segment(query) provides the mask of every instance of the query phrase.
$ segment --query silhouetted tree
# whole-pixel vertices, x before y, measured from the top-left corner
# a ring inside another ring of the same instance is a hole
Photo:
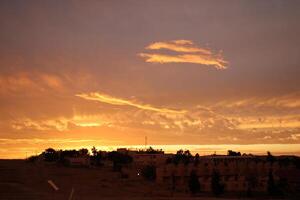
[[[156,167],[152,165],[147,165],[142,169],[141,173],[144,178],[150,181],[154,181],[156,178]]]
[[[69,158],[72,157],[70,158],[74,157],[78,157],[80,154],[78,153],[80,152],[74,149],[72,150],[60,150],[58,151],[59,159],[58,158],[57,162],[66,166],[70,166],[68,165],[70,164],[68,159],[65,159],[69,157]]]
[[[187,164],[191,161],[192,157],[192,156],[189,150],[183,151],[184,150],[180,150],[174,155],[173,159],[173,163],[176,164],[180,163],[181,162],[185,164]]]
[[[195,170],[192,170],[189,178],[189,183],[188,181],[190,191],[192,194],[196,194],[196,193],[200,192],[200,183],[197,175]]]
[[[113,152],[109,152],[107,157],[109,157],[107,158],[113,162],[113,168],[115,171],[119,171],[121,170],[123,165],[131,163],[133,159],[132,158],[132,157],[126,154],[123,154],[116,151],[111,151]]]
[[[155,149],[150,146],[149,148],[145,150],[141,150],[139,151],[140,153],[155,154],[162,154],[165,152],[161,149]]]
[[[79,152],[78,150],[80,156],[88,156],[89,154],[89,153],[88,149],[84,148],[80,149],[79,148]]]
[[[91,158],[92,164],[96,165],[97,166],[101,165],[102,155],[101,157],[101,152],[99,151],[94,147],[91,149],[92,154]]]
[[[198,153],[196,153],[194,163],[196,167],[198,165],[200,161],[200,157]]]
[[[218,196],[224,192],[224,185],[221,183],[220,176],[219,172],[218,172],[215,170],[214,169],[212,174],[211,181],[211,188],[214,195]]]
[[[177,165],[182,159],[183,155],[183,150],[178,150],[176,154],[174,155],[173,159],[173,163]]]
[[[275,157],[272,155],[270,151],[267,151],[267,161],[273,163],[275,161]]]
[[[93,156],[96,156],[98,152],[95,146],[93,146],[91,150]]]
[[[49,148],[45,150],[42,154],[44,156],[44,160],[48,162],[52,162],[57,161],[59,157],[57,152],[53,148]]]
[[[229,149],[227,155],[230,156],[241,156],[241,153],[239,152],[237,152],[230,150]]]

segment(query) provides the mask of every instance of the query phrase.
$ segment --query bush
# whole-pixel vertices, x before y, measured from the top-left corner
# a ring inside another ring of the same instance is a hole
[[[49,148],[45,150],[42,154],[44,156],[44,160],[48,162],[51,162],[58,161],[59,157],[58,152],[51,148]]]

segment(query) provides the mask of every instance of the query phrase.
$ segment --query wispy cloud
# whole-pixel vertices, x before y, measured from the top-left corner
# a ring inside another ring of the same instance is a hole
[[[218,69],[223,69],[227,68],[225,66],[226,62],[221,58],[214,58],[213,60],[211,56],[204,55],[190,54],[174,55],[154,54],[145,53],[141,53],[140,56],[146,58],[145,62],[160,63],[190,63],[206,65],[210,65],[214,66]]]
[[[123,99],[114,97],[104,94],[99,93],[97,92],[93,92],[95,93],[90,93],[84,94],[86,93],[80,94],[75,95],[82,98],[84,98],[82,99],[97,101],[105,103],[114,105],[118,105],[122,106],[123,105],[132,106],[143,110],[147,110],[156,112],[165,113],[182,114],[186,112],[187,111],[181,110],[176,110],[165,108],[161,108],[155,107],[151,105],[139,103],[128,100]]]
[[[28,91],[39,92],[43,92],[50,89],[53,90],[60,91],[58,90],[63,90],[64,86],[63,84],[64,80],[59,76],[54,74],[40,72],[32,71],[28,72],[24,71],[25,72],[20,72],[2,75],[1,73],[0,76],[0,94],[6,94],[10,93],[23,92],[24,90]]]
[[[213,53],[208,49],[202,48],[195,46],[193,42],[189,40],[173,40],[175,41],[163,42],[155,42],[147,46],[146,49],[155,50],[164,49],[173,50],[171,51],[190,53],[197,53],[199,52],[205,54],[210,55]]]
[[[232,117],[228,116],[228,118],[237,122],[237,126],[235,127],[238,129],[251,129],[256,131],[260,129],[263,130],[263,129],[267,130],[284,130],[291,129],[289,130],[295,129],[299,129],[300,127],[299,115],[295,114],[296,115],[287,114],[285,115],[281,115],[275,116],[277,115],[259,116],[261,117],[253,116],[240,116]]]
[[[299,110],[300,106],[299,97],[299,93],[297,92],[281,96],[277,96],[270,98],[255,97],[251,98],[226,101],[219,102],[212,106],[212,109],[216,110],[226,116],[227,118],[236,122],[236,129],[251,130],[255,131],[262,130],[267,130],[271,132],[278,130],[290,130],[296,133],[300,127],[300,115]]]
[[[67,118],[69,117],[60,117],[49,119],[38,120],[29,118],[21,118],[13,120],[12,124],[11,125],[14,130],[21,130],[28,129],[26,130],[48,131],[52,131],[54,130],[63,132],[69,130],[70,126],[83,127],[92,127],[111,126],[111,122],[110,122],[102,117],[104,116],[98,115],[87,115],[75,114],[74,116]]]
[[[300,108],[300,92],[296,92],[294,93],[288,94],[283,96],[279,96],[271,98],[252,98],[242,99],[235,101],[223,101],[216,104],[215,106],[221,107],[232,108],[237,108],[248,107],[250,106],[256,108],[270,107],[277,108],[286,108],[295,109]]]
[[[172,40],[174,41],[155,42],[144,48],[150,50],[155,50],[166,49],[178,53],[184,53],[180,54],[173,55],[175,54],[149,53],[141,53],[138,55],[144,58],[146,62],[157,63],[191,63],[212,66],[218,69],[226,69],[227,61],[223,57],[221,53],[215,53],[209,49],[196,46],[192,41],[188,40]]]
[[[42,131],[47,131],[52,130],[63,131],[68,130],[68,125],[69,121],[67,119],[63,118],[52,119],[42,120],[35,120],[28,118],[22,118],[20,119],[14,120],[14,122],[12,124],[12,128],[16,130],[25,130],[23,129]]]

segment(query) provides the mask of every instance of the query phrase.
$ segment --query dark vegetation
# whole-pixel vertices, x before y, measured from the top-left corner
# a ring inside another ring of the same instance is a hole
[[[141,150],[137,151],[137,153],[146,154],[164,154],[164,151],[161,149],[155,149],[150,146],[149,148],[145,150]]]
[[[52,148],[47,149],[38,156],[32,156],[27,159],[30,162],[34,162],[38,160],[39,158],[46,162],[49,162],[61,164],[62,164],[68,167],[69,163],[67,158],[71,158],[84,157],[89,159],[92,166],[101,166],[103,161],[111,161],[113,164],[113,169],[116,171],[120,171],[122,167],[123,166],[132,162],[132,157],[126,154],[123,154],[116,151],[109,152],[107,153],[102,151],[98,151],[94,146],[91,150],[92,154],[91,156],[88,150],[88,149],[83,148],[78,150],[56,150]]]
[[[39,155],[35,156],[31,156],[26,160],[33,163],[39,160],[49,163],[56,163],[60,165],[68,166],[69,164],[67,158],[71,158],[84,157],[90,160],[90,166],[100,167],[107,161],[111,163],[113,171],[122,172],[122,168],[132,163],[133,159],[127,151],[121,152],[115,151],[107,152],[101,151],[93,147],[90,154],[88,150],[84,148],[77,150],[56,150],[52,148],[47,149]],[[243,154],[230,150],[228,150],[227,156],[252,156],[255,162],[261,161],[271,163],[271,166],[276,162],[283,168],[292,165],[297,169],[300,169],[300,157],[292,156],[287,157],[273,156],[269,151],[265,157],[256,157],[250,154]],[[270,197],[284,197],[288,196],[290,192],[288,182],[284,176],[280,176],[280,178],[274,179],[274,173],[271,167],[267,179],[267,192]],[[176,165],[181,164],[185,165],[192,164],[196,167],[201,161],[201,157],[197,153],[194,157],[189,150],[179,150],[173,156],[168,158],[165,164],[172,164]],[[222,180],[220,172],[213,168],[211,175],[210,173],[211,189],[214,196],[222,196],[225,192],[225,186]],[[259,185],[258,180],[258,172],[253,171],[245,176],[245,181],[247,188],[245,195],[248,197],[255,197],[254,192]],[[187,187],[193,196],[199,194],[201,191],[201,184],[196,171],[192,170],[188,176]],[[148,164],[141,168],[140,174],[145,180],[152,181],[156,181],[156,166],[152,164]],[[156,150],[151,147],[149,149],[136,151],[135,153],[148,154],[165,154],[161,149]],[[176,190],[175,177],[174,173],[170,180],[172,192]],[[214,159],[215,165],[217,165],[218,161]]]
[[[134,159],[130,156],[126,154],[120,153],[116,151],[112,151],[107,154],[107,159],[113,162],[113,169],[116,171],[121,171],[122,167],[123,166],[127,164],[130,164],[133,160]]]
[[[189,150],[184,150],[186,151],[180,150],[171,158],[167,159],[167,163],[172,163],[178,165],[176,164],[182,163],[187,164],[185,165],[189,164],[189,163],[194,161],[194,157],[191,154]]]
[[[227,155],[230,156],[241,156],[241,153],[239,152],[237,152],[230,150],[229,149]]]
[[[98,151],[94,146],[91,150],[92,154],[91,158],[90,156],[91,162],[92,164],[96,166],[101,166],[102,164],[101,160],[104,159],[103,153],[102,151]]]

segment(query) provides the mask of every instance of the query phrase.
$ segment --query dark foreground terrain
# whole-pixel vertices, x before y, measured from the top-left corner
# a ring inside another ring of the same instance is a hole
[[[135,180],[121,179],[117,173],[108,168],[73,168],[54,165],[47,165],[43,163],[29,163],[23,160],[0,160],[0,199],[7,200],[13,199],[18,200],[34,199],[41,200],[55,199],[56,200],[65,200],[69,199],[72,192],[72,200],[84,199],[147,199],[152,200],[160,199],[164,200],[169,199],[179,199],[183,200],[190,199],[215,199],[212,197],[192,197],[188,194],[171,194],[170,191],[162,186],[149,182],[141,180]],[[56,184],[59,189],[56,191],[52,188],[48,182],[48,180],[52,180]]]
[[[170,195],[168,192],[152,183],[144,181],[132,181],[120,179],[117,173],[107,168],[96,169],[86,168],[70,168],[53,165],[38,164],[28,163],[23,160],[0,160],[0,199],[23,199],[37,199],[41,200],[56,199],[69,199],[73,187],[73,195],[72,199],[153,199],[154,195],[158,199],[170,199],[168,198],[163,198]],[[59,189],[58,192],[54,190],[47,181],[51,180],[56,184]]]
[[[0,160],[0,199],[68,199],[73,188],[74,191],[72,199],[121,199],[127,197],[138,199],[147,195],[158,195],[159,191],[154,184],[150,184],[146,182],[140,182],[124,180],[118,178],[118,173],[112,172],[110,169],[102,168],[101,169],[60,167],[55,165],[51,165],[28,163],[22,160]],[[60,190],[55,191],[47,181],[52,180]]]

